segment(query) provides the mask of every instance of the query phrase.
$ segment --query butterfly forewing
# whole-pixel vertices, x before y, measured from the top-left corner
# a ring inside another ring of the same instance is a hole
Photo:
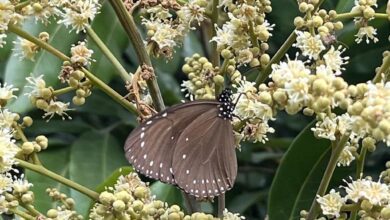
[[[232,126],[230,120],[225,120],[222,118],[218,117],[218,108],[212,108],[197,118],[186,127],[180,135],[176,143],[177,146],[174,152],[173,159],[173,171],[176,182],[178,186],[188,193],[202,199],[207,198],[212,198],[225,192],[232,187],[236,177],[237,167],[237,163],[235,154],[234,139]]]
[[[128,137],[125,144],[125,151],[126,157],[136,170],[145,175],[152,178],[157,179],[163,182],[174,184],[175,180],[173,175],[172,160],[176,146],[176,143],[183,130],[189,124],[208,110],[216,108],[219,102],[213,101],[195,101],[176,105],[152,117],[133,130],[133,131]]]

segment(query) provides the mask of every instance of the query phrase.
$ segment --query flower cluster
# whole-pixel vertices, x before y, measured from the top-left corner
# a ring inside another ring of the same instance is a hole
[[[222,2],[220,6],[227,11],[228,21],[220,28],[216,26],[216,35],[211,41],[216,42],[218,50],[221,51],[227,49],[231,51],[239,64],[244,65],[248,64],[252,67],[261,65],[262,67],[269,63],[269,56],[266,52],[270,46],[266,43],[272,34],[269,32],[273,30],[273,26],[265,18],[266,13],[272,12],[271,1],[267,0],[243,1],[237,1],[227,0]]]
[[[7,36],[5,32],[8,30],[8,25],[13,18],[14,12],[14,5],[8,0],[1,0],[0,3],[0,48],[1,48],[6,44],[5,39]]]
[[[145,11],[148,16],[142,19],[142,24],[147,28],[148,44],[155,44],[154,51],[157,56],[161,54],[169,58],[172,56],[175,47],[181,44],[185,35],[191,29],[193,24],[199,24],[205,20],[204,16],[208,2],[205,0],[191,0],[179,8],[177,5],[168,5],[165,8],[163,4],[158,4],[151,7],[145,5]],[[175,17],[173,13],[176,13]]]
[[[354,36],[358,37],[354,40],[358,43],[362,42],[364,37],[367,44],[372,40],[375,44],[379,39],[374,36],[378,33],[376,33],[376,29],[368,24],[370,20],[374,19],[375,12],[374,8],[378,6],[376,2],[378,1],[374,0],[369,0],[359,1],[355,0],[355,6],[352,8],[351,13],[355,13],[359,15],[360,16],[355,17],[354,21],[356,26],[359,28],[358,33]]]
[[[317,197],[317,201],[320,205],[323,215],[324,215],[331,219],[347,214],[342,212],[342,207],[348,203],[348,205],[356,205],[356,208],[359,209],[358,215],[363,219],[388,219],[390,211],[390,188],[388,184],[382,183],[379,181],[375,182],[369,176],[363,179],[351,180],[350,182],[346,181],[347,186],[342,186],[345,190],[345,194],[344,196],[332,189],[329,194]]]
[[[49,209],[46,214],[47,218],[44,219],[53,220],[60,220],[64,219],[69,220],[82,220],[83,216],[79,214],[74,210],[76,206],[75,201],[71,198],[69,198],[66,194],[62,193],[60,193],[57,189],[53,188],[47,188],[46,191],[53,201],[58,203],[56,209]]]
[[[99,198],[99,202],[95,204],[91,210],[89,217],[96,220],[103,219],[156,219],[167,220],[171,219],[184,220],[192,220],[205,219],[214,220],[212,215],[201,213],[195,213],[191,215],[185,215],[178,205],[167,206],[168,204],[158,200],[154,199],[148,186],[146,183],[142,182],[136,173],[131,173],[126,176],[120,176],[116,184],[100,194]],[[225,210],[223,219],[230,220],[243,219],[237,214],[231,213]]]
[[[264,142],[268,140],[267,133],[273,133],[274,129],[269,126],[268,121],[274,119],[273,117],[276,113],[273,108],[273,103],[272,96],[269,89],[265,85],[261,85],[258,90],[254,85],[255,84],[244,79],[239,84],[236,88],[238,92],[234,95],[234,99],[237,103],[233,113],[239,118],[233,120],[233,124],[237,125],[242,123],[242,121],[245,122],[244,126],[241,132],[241,138],[244,140],[250,140],[256,142]]]
[[[60,116],[64,119],[66,117],[70,119],[70,116],[66,113],[69,109],[69,103],[64,103],[60,101],[57,101],[55,95],[54,97],[53,91],[54,91],[52,87],[46,87],[46,83],[43,78],[43,74],[36,77],[32,76],[26,78],[28,85],[25,86],[31,90],[25,95],[29,96],[30,100],[37,108],[41,109],[46,112],[42,117],[48,117],[48,121],[56,114]]]

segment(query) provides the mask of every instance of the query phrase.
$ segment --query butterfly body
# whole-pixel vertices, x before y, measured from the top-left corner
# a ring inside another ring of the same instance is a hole
[[[125,145],[126,157],[137,171],[151,178],[167,183],[176,185],[187,193],[201,199],[209,199],[224,193],[233,186],[237,173],[237,164],[235,152],[233,129],[231,124],[232,112],[234,107],[231,102],[229,90],[219,96],[218,100],[200,100],[179,104],[171,107],[146,120],[131,133],[127,139]]]

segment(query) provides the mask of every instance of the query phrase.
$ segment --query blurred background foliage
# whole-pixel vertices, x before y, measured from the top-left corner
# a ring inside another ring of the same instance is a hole
[[[42,112],[33,109],[22,88],[26,83],[25,78],[32,73],[43,74],[47,83],[57,89],[63,87],[59,83],[58,77],[61,61],[44,50],[38,54],[35,62],[17,59],[12,50],[14,35],[9,34],[7,45],[0,52],[0,80],[20,88],[18,100],[8,106],[14,111],[34,118],[34,125],[26,130],[28,137],[43,134],[49,138],[49,148],[40,154],[43,164],[50,169],[72,180],[98,191],[104,189],[104,185],[112,184],[120,173],[130,172],[129,165],[124,157],[123,144],[126,137],[137,124],[136,117],[123,108],[97,89],[93,90],[93,94],[82,107],[73,106],[74,110],[70,114],[73,119],[64,121],[55,117],[48,123],[41,119]],[[276,131],[267,143],[242,143],[241,152],[237,153],[239,166],[237,181],[234,189],[227,193],[226,207],[233,212],[240,212],[248,219],[262,219],[270,212],[273,219],[298,219],[300,209],[308,209],[314,195],[328,157],[329,142],[315,140],[310,130],[310,123],[313,119],[299,114],[292,116],[280,112],[272,125]],[[390,49],[388,38],[390,29],[388,21],[372,21],[378,30],[379,43],[373,44],[355,44],[354,37],[356,30],[352,22],[347,20],[343,31],[338,34],[338,42],[348,48],[346,54],[351,58],[343,75],[349,83],[364,82],[373,78],[375,68],[381,64],[382,52]],[[208,45],[198,30],[190,33],[186,38],[183,46],[177,49],[172,60],[154,59],[153,61],[164,100],[168,106],[179,102],[184,97],[180,90],[180,85],[185,76],[180,70],[185,58],[195,53],[208,55]],[[93,22],[92,27],[122,63],[128,71],[134,72],[138,64],[134,50],[109,4],[105,1],[101,12]],[[270,43],[270,55],[274,54],[294,28],[292,22],[295,16],[299,15],[296,0],[272,1],[273,11],[268,18],[271,24],[276,24]],[[26,171],[28,179],[34,184],[37,208],[42,211],[51,207],[51,201],[44,191],[48,187],[56,187],[77,200],[77,210],[86,215],[91,202],[88,198],[49,179],[32,172]],[[65,53],[69,53],[70,45],[88,37],[84,35],[76,35],[53,21],[47,27],[29,20],[22,28],[35,35],[42,31],[50,33],[50,44]],[[109,62],[90,39],[88,46],[94,50],[93,58],[96,60],[89,69],[122,95],[126,94],[123,83]],[[145,179],[151,182],[152,189],[157,198],[172,204],[178,204],[184,207],[180,192],[175,187]],[[370,155],[366,165],[366,174],[378,175],[390,154],[386,148],[380,146],[376,152]],[[353,0],[345,1],[329,0],[324,3],[323,8],[336,10],[340,13],[349,11],[353,4]],[[341,178],[352,174],[350,169],[338,169],[332,185],[337,186],[341,184]],[[202,203],[203,211],[212,212],[214,206],[210,203]],[[378,12],[385,12],[385,1],[380,0]],[[248,71],[247,78],[256,78],[256,71]],[[60,96],[62,100],[71,100],[72,94]],[[292,48],[289,52],[290,57],[295,57],[295,52]],[[270,188],[275,177],[275,184]]]

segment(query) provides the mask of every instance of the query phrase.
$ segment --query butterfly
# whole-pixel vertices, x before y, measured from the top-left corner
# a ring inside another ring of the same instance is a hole
[[[132,164],[136,171],[148,177],[170,184],[176,185],[187,193],[201,200],[211,199],[224,193],[233,187],[237,174],[237,162],[235,148],[235,139],[231,122],[233,115],[234,105],[231,98],[231,89],[226,89],[219,95],[217,100],[197,100],[175,105],[153,116],[141,124],[130,133],[124,145],[125,154],[128,161]]]

